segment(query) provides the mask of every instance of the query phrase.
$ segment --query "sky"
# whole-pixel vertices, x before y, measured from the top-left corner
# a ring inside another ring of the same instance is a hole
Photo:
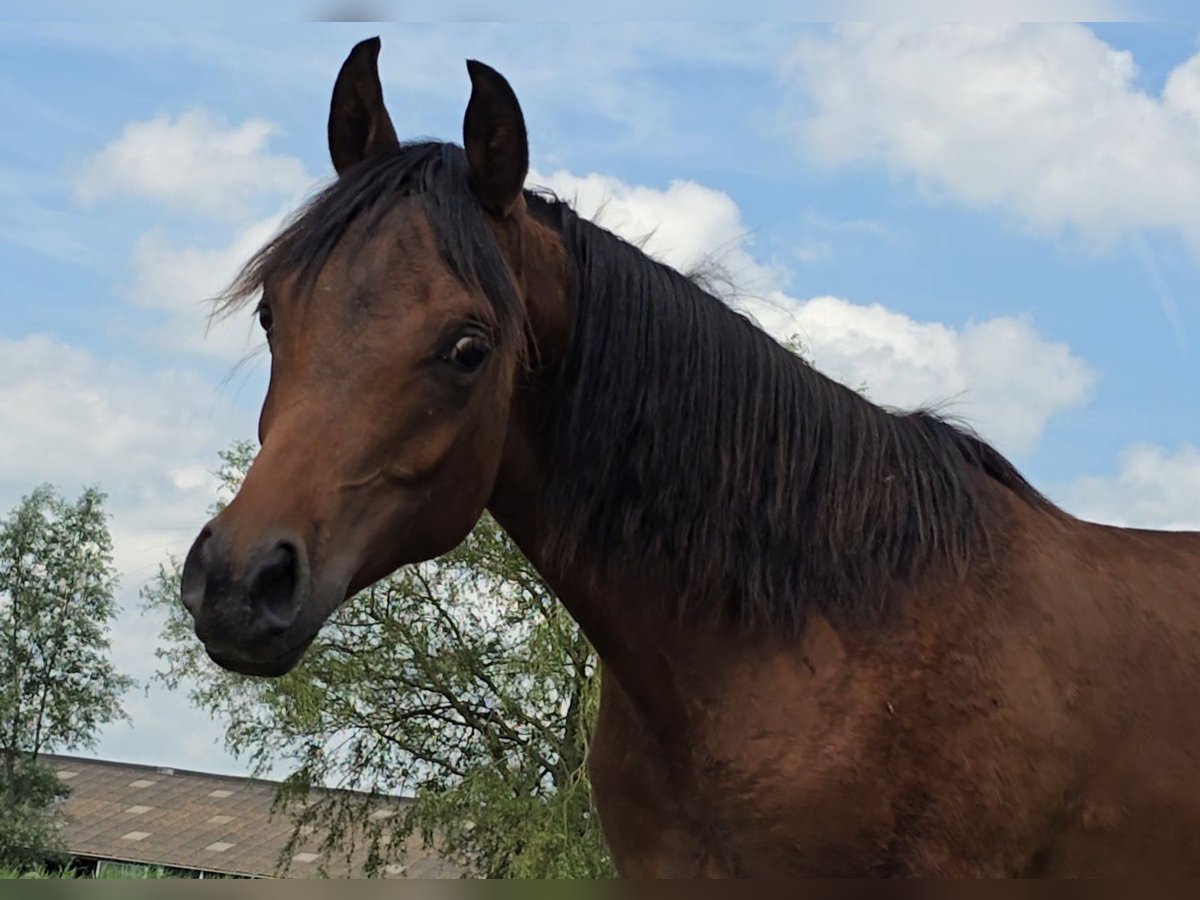
[[[108,491],[122,611],[112,633],[116,664],[143,684],[124,700],[132,721],[106,727],[93,754],[102,758],[239,774],[247,765],[224,752],[221,725],[151,681],[159,620],[139,609],[138,592],[165,559],[185,552],[213,501],[218,450],[253,434],[267,369],[263,347],[248,313],[209,327],[206,303],[291,209],[332,176],[324,137],[329,95],[339,64],[355,41],[381,33],[384,93],[401,136],[459,140],[469,85],[463,60],[481,58],[508,76],[523,105],[531,142],[530,186],[547,187],[680,269],[713,259],[734,277],[737,303],[780,339],[797,336],[815,366],[886,406],[934,405],[969,422],[1066,510],[1093,520],[1152,528],[1200,528],[1200,149],[1200,24],[720,25],[443,24],[385,23],[82,25],[8,22],[0,29],[0,512],[45,481],[72,495],[87,483]]]

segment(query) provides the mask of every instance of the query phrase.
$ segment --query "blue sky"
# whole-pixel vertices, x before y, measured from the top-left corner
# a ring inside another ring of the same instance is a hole
[[[155,623],[135,613],[135,594],[160,560],[187,547],[211,499],[217,449],[251,435],[265,379],[262,354],[237,364],[257,341],[245,317],[205,333],[204,302],[291,206],[331,174],[323,139],[329,91],[341,60],[354,41],[381,32],[383,86],[401,134],[458,139],[468,86],[463,59],[482,58],[509,76],[526,110],[536,183],[552,187],[607,224],[683,268],[712,253],[739,281],[742,306],[780,337],[797,333],[817,366],[887,404],[945,402],[1011,455],[1028,477],[1075,513],[1106,521],[1152,527],[1200,527],[1200,471],[1195,394],[1200,369],[1200,27],[1188,24],[955,27],[244,24],[234,25],[8,25],[0,29],[0,410],[0,505],[7,509],[41,480],[72,490],[93,481],[110,492],[125,611],[115,637],[120,664],[141,678],[151,673]],[[222,753],[217,726],[156,687],[128,698],[133,722],[106,731],[100,756],[237,772],[242,766]]]

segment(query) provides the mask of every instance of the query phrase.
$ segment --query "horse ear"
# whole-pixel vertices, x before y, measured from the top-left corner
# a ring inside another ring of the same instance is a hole
[[[397,135],[383,101],[382,88],[378,72],[378,57],[381,46],[381,38],[375,37],[359,43],[353,48],[340,69],[333,91],[328,124],[328,142],[333,165],[339,175],[350,167],[368,157],[384,153],[399,146]]]
[[[486,210],[497,216],[507,216],[521,196],[528,167],[528,141],[523,115],[514,92],[506,79],[492,68],[475,60],[467,60],[467,67],[472,83],[472,92],[464,118],[464,145],[469,164],[471,189]]]

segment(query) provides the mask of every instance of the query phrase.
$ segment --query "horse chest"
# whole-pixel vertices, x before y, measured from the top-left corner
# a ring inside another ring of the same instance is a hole
[[[606,688],[589,764],[599,813],[619,870],[626,875],[794,874],[808,872],[858,872],[877,866],[880,844],[886,844],[886,807],[878,802],[888,773],[872,737],[880,701],[862,674],[850,678],[831,649],[810,647],[812,654],[767,655],[719,680],[719,687],[700,679],[688,702],[687,731],[664,736],[616,687]]]

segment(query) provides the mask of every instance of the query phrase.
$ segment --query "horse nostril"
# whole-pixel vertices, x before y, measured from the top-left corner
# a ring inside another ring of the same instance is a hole
[[[184,605],[194,617],[199,613],[205,598],[211,552],[209,544],[212,533],[212,528],[206,525],[197,537],[186,556],[181,578],[181,598]]]
[[[264,555],[249,582],[248,598],[252,609],[256,610],[271,627],[281,630],[288,628],[295,620],[299,611],[296,599],[298,576],[298,559],[296,549],[291,543],[281,542]]]

